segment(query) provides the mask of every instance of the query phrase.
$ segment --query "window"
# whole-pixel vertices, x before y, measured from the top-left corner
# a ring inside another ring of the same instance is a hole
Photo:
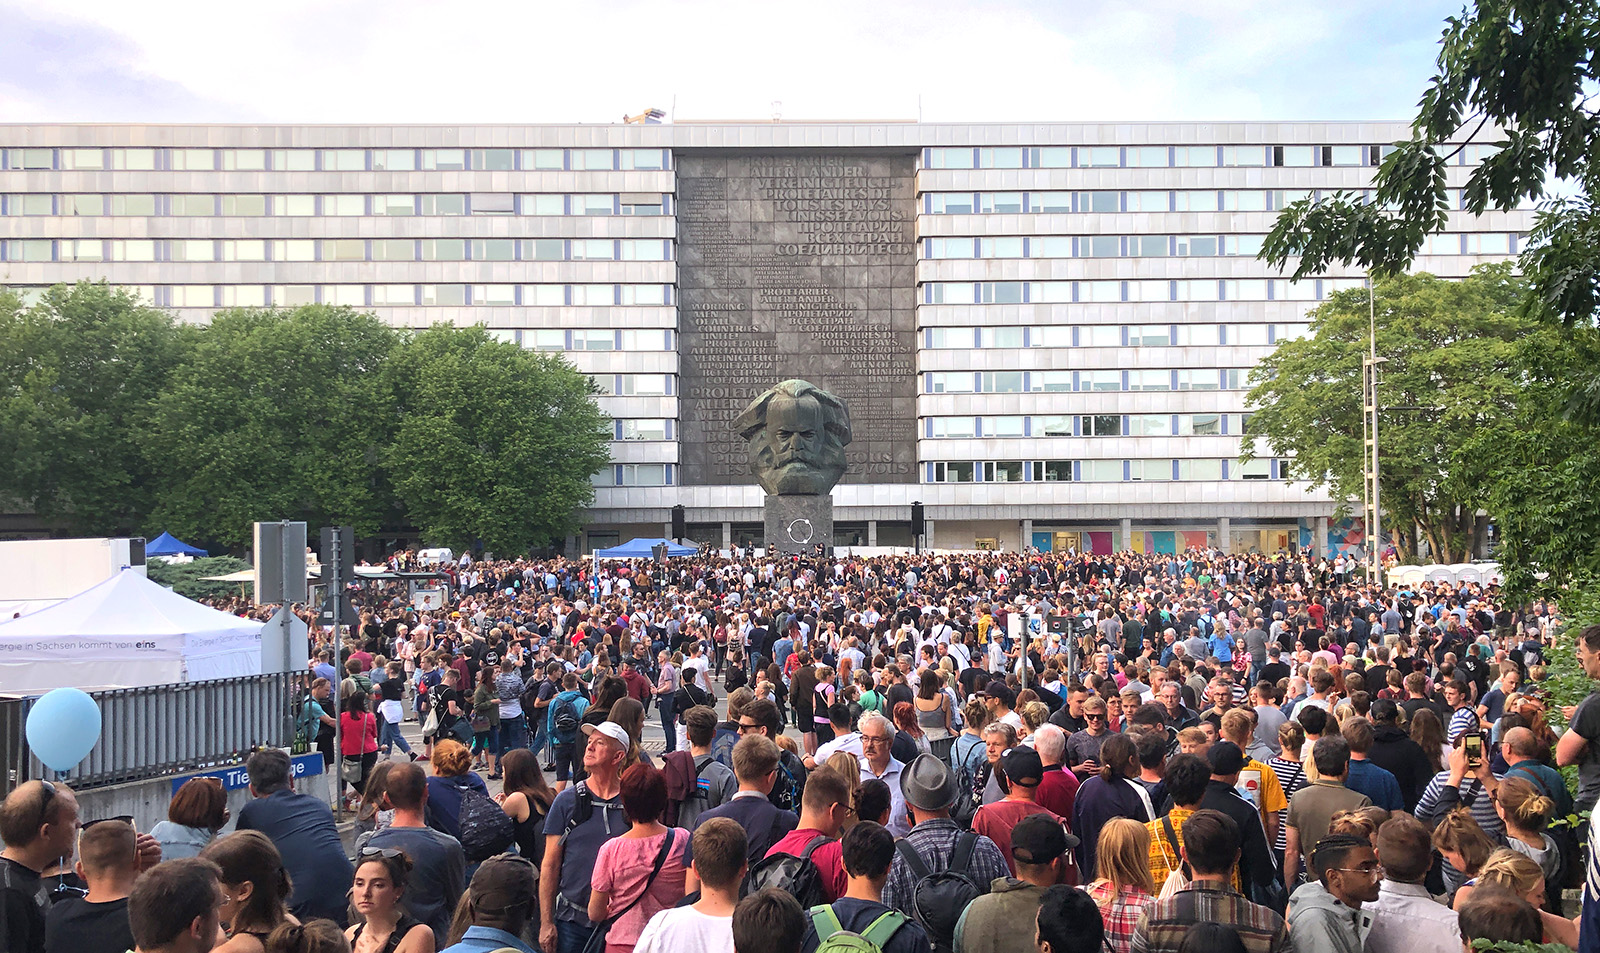
[[[932,214],[972,214],[975,208],[974,197],[972,193],[936,193],[931,195],[929,205]]]
[[[1132,391],[1164,391],[1171,390],[1171,373],[1163,368],[1158,370],[1134,370],[1128,372],[1129,382],[1128,389]]]
[[[620,474],[619,486],[661,486],[668,485],[667,474],[667,464],[622,464],[618,466]]]
[[[106,197],[98,194],[84,194],[72,195],[60,195],[60,214],[64,216],[100,216],[106,214]]]
[[[979,194],[979,210],[984,213],[1003,214],[1015,214],[1023,212],[1023,194],[1019,192],[1001,192]]]
[[[1083,257],[1119,257],[1121,253],[1121,241],[1119,236],[1085,236],[1079,239],[1079,254]]]
[[[1246,462],[1233,461],[1229,469],[1231,478],[1243,480],[1268,480],[1271,476],[1271,459],[1253,459]]]
[[[571,259],[577,261],[607,261],[616,259],[614,240],[608,239],[576,239],[571,242]]]
[[[630,441],[645,440],[667,440],[668,422],[664,419],[625,419],[620,421],[621,427],[621,439]]]
[[[1178,191],[1175,196],[1174,210],[1195,212],[1216,211],[1219,207],[1218,193],[1213,190]]]
[[[622,379],[622,388],[620,393],[625,396],[667,396],[670,392],[670,375],[662,374],[623,374]]]
[[[477,305],[496,306],[503,306],[507,307],[515,305],[516,286],[504,284],[481,284],[472,286],[472,302]]]
[[[933,372],[927,374],[927,393],[971,393],[974,389],[974,374],[970,372]]]
[[[560,306],[565,304],[565,286],[558,284],[545,284],[541,285],[523,285],[522,300],[524,306]]]
[[[1466,253],[1482,255],[1510,255],[1510,235],[1505,233],[1468,233],[1466,237]]]
[[[979,148],[978,153],[978,168],[1022,168],[1022,149],[1015,147],[1005,148]]]
[[[1172,477],[1172,466],[1170,460],[1131,460],[1129,464],[1129,479],[1137,481],[1170,481]]]
[[[364,216],[366,212],[366,199],[364,195],[354,194],[335,194],[322,196],[322,215],[339,217],[354,216]]]
[[[1029,246],[1030,257],[1039,258],[1072,258],[1072,239],[1068,236],[1043,236],[1030,239]]]
[[[310,195],[272,195],[271,200],[272,212],[273,216],[311,216],[315,214],[315,197]]]
[[[1169,238],[1164,235],[1141,235],[1129,237],[1129,254],[1134,257],[1166,257],[1169,253]]]
[[[980,391],[984,393],[1019,393],[1023,391],[1023,385],[1024,373],[1019,371],[1011,372],[982,372],[980,380]]]
[[[409,306],[415,304],[416,290],[414,285],[404,284],[372,285],[372,305],[377,306]]]
[[[1178,479],[1189,481],[1213,481],[1222,479],[1222,461],[1211,459],[1178,460]]]
[[[1039,147],[1035,152],[1033,166],[1040,168],[1070,168],[1072,164],[1072,148],[1065,146],[1056,146],[1054,147]]]
[[[1215,414],[1187,414],[1178,416],[1178,434],[1182,436],[1213,436],[1222,434],[1221,421],[1221,415]]]
[[[1228,334],[1230,346],[1267,346],[1269,342],[1269,326],[1265,324],[1243,324],[1230,326]]]
[[[982,303],[1023,303],[1025,282],[987,282],[980,285],[980,299]]]
[[[625,149],[618,152],[619,168],[625,170],[662,170],[666,168],[665,155],[664,149]]]
[[[1024,240],[1020,237],[1001,237],[997,238],[985,238],[979,239],[979,258],[1023,258]]]
[[[565,154],[563,149],[536,149],[522,151],[522,169],[527,170],[561,170],[565,168]]]
[[[221,252],[219,260],[224,261],[267,261],[267,242],[260,240],[226,240],[221,242]]]
[[[67,239],[60,242],[59,255],[59,260],[66,262],[98,262],[103,260],[104,256],[103,242],[99,239]]]
[[[629,329],[621,331],[621,349],[628,351],[663,351],[669,349],[668,332],[663,329]]]
[[[221,199],[222,215],[232,217],[257,217],[267,215],[267,195],[223,195]]]
[[[523,260],[550,261],[560,261],[565,259],[565,241],[561,239],[532,239],[523,242]]]
[[[516,243],[515,239],[474,239],[471,246],[471,258],[476,261],[515,261]]]
[[[1122,436],[1122,419],[1120,415],[1083,415],[1080,420],[1080,431],[1082,436],[1089,437]]]
[[[1121,151],[1119,147],[1098,147],[1078,148],[1078,166],[1087,168],[1104,167],[1120,167],[1122,163],[1121,158]]]
[[[1221,369],[1221,388],[1227,390],[1237,390],[1242,389],[1241,381],[1247,379],[1248,373],[1237,368]]]
[[[977,436],[976,422],[978,418],[970,417],[936,417],[930,418],[932,436],[936,438],[973,438]]]
[[[570,154],[571,161],[570,168],[574,170],[611,170],[615,168],[615,160],[613,150],[609,149],[573,149]]]
[[[964,461],[950,462],[940,462],[932,463],[932,482],[965,483],[974,482],[974,463]]]
[[[364,150],[343,149],[345,150],[324,150],[322,154],[322,168],[326,171],[364,171],[366,167],[366,156]]]
[[[364,240],[354,239],[352,240],[322,240],[321,245],[321,261],[366,261],[366,244]]]
[[[144,171],[153,170],[155,166],[155,149],[112,149],[111,154],[111,166],[112,170]]]
[[[929,348],[936,349],[969,349],[973,347],[975,338],[973,328],[930,328],[925,331],[925,339]]]
[[[658,195],[630,194],[624,193],[621,198],[620,206],[622,215],[629,216],[658,216],[664,214],[664,206],[662,197]],[[528,214],[525,208],[524,214]]]
[[[1085,281],[1079,283],[1078,287],[1080,300],[1088,302],[1117,302],[1122,300],[1122,283],[1118,281]],[[1120,335],[1115,343],[1120,344]]]
[[[210,285],[176,285],[169,288],[169,295],[171,306],[176,307],[211,308],[216,306],[216,295],[214,287]]]
[[[1220,342],[1220,326],[1209,325],[1178,325],[1175,329],[1174,344],[1181,346],[1218,346]]]
[[[615,350],[615,333],[609,330],[589,329],[579,329],[571,332],[571,350],[600,351],[610,351]]]
[[[927,240],[928,250],[928,258],[933,259],[966,259],[974,257],[976,243],[973,238],[963,237],[956,238],[931,238]]]
[[[110,243],[111,247],[109,259],[113,261],[155,261],[155,242],[150,240],[115,240]]]
[[[621,304],[626,305],[653,306],[665,305],[667,301],[667,286],[656,284],[651,285],[621,285]]]
[[[1027,195],[1028,205],[1027,211],[1035,213],[1068,213],[1072,211],[1072,192],[1032,192]]]
[[[1024,329],[1020,327],[996,327],[982,329],[980,339],[982,348],[1023,348]]]
[[[1072,372],[1064,370],[1033,371],[1030,383],[1031,389],[1035,391],[1069,393],[1073,388]]]
[[[1026,424],[1026,418],[1016,415],[986,417],[981,418],[981,425],[984,436],[1007,438],[1019,438],[1025,436]]]
[[[371,157],[372,169],[376,171],[413,171],[417,169],[416,153],[413,149],[394,149],[392,150],[373,150]]]
[[[264,307],[266,303],[266,288],[261,285],[222,285],[220,289],[221,307]]]
[[[1127,152],[1127,166],[1132,167],[1167,167],[1169,163],[1168,149],[1164,146],[1142,146],[1140,147],[1128,147]]]
[[[272,249],[273,261],[316,261],[316,242],[312,240],[278,240],[273,243]]]
[[[175,170],[200,171],[211,171],[216,169],[216,155],[213,149],[172,149],[170,155],[170,169]]]
[[[10,214],[16,216],[49,216],[54,214],[54,203],[52,194],[30,193],[11,195],[6,203]]]
[[[974,167],[974,150],[970,148],[931,148],[928,152],[927,167],[933,169],[969,169]]]
[[[1204,369],[1183,368],[1177,370],[1177,390],[1213,390],[1218,389],[1219,376],[1217,370],[1208,368]]]
[[[613,196],[608,194],[571,195],[571,214],[578,215],[610,215],[614,213],[615,203]]]
[[[1098,191],[1094,192],[1078,192],[1078,211],[1085,213],[1113,213],[1121,211],[1121,193],[1116,191]]]
[[[1080,472],[1081,480],[1085,482],[1120,482],[1123,478],[1123,462],[1119,460],[1085,460],[1080,463]]]
[[[1222,254],[1226,256],[1255,256],[1262,250],[1265,235],[1229,235],[1223,237]]]
[[[476,215],[483,214],[509,215],[515,213],[515,199],[513,193],[473,193],[471,204],[472,213]]]
[[[537,329],[522,332],[522,344],[524,348],[542,351],[565,351],[565,331],[558,329]]]
[[[1172,345],[1172,327],[1167,325],[1156,325],[1152,326],[1130,326],[1128,330],[1128,342],[1129,346],[1152,347],[1164,347]]]
[[[413,216],[416,212],[416,196],[408,194],[393,194],[389,195],[372,195],[372,214],[379,216]]]
[[[516,151],[509,149],[478,149],[472,151],[472,168],[476,170],[501,171],[510,171],[515,169]]]
[[[466,195],[456,193],[431,193],[420,196],[421,215],[430,215],[447,216],[464,215],[466,210]]]
[[[1130,415],[1128,421],[1128,436],[1166,436],[1171,434],[1171,419],[1168,415],[1158,414],[1142,414],[1140,415]]]
[[[1217,255],[1218,245],[1217,236],[1177,236],[1177,256],[1208,257]]]
[[[629,261],[664,261],[667,257],[667,240],[655,240],[625,239],[620,241],[620,260]]]
[[[1067,326],[1047,325],[1034,327],[1029,336],[1030,346],[1035,347],[1064,348],[1072,346],[1072,328]]]
[[[190,194],[174,194],[169,197],[169,214],[173,216],[196,217],[212,216],[216,214],[217,205],[216,196],[212,195]]]
[[[60,155],[60,169],[65,170],[100,170],[105,168],[105,158],[104,151],[100,149],[62,149]]]
[[[1174,283],[1176,294],[1174,300],[1179,301],[1213,301],[1218,300],[1219,286],[1216,280],[1205,280],[1179,280]]]
[[[1272,146],[1272,152],[1273,158],[1272,165],[1286,167],[1308,167],[1317,165],[1318,151],[1315,147],[1307,146]]]
[[[272,154],[272,168],[276,171],[313,171],[315,167],[315,150],[305,149],[296,150],[275,150]]]
[[[182,262],[209,262],[215,260],[216,254],[214,243],[210,240],[175,240],[168,241],[168,260]]]
[[[1177,167],[1215,167],[1217,163],[1217,149],[1213,146],[1179,146],[1174,149],[1173,160],[1173,165]]]
[[[990,461],[983,464],[985,482],[1023,482],[1023,465],[1021,461]]]
[[[615,286],[610,284],[579,284],[570,287],[571,303],[575,306],[610,306],[616,304],[616,295]]]
[[[443,306],[464,306],[467,302],[467,286],[458,284],[442,284],[438,285],[420,285],[422,305]]]
[[[558,194],[526,194],[521,196],[521,214],[526,215],[551,216],[565,215],[565,196]]]
[[[1222,152],[1221,165],[1225,167],[1258,167],[1267,165],[1267,150],[1262,146],[1224,146]]]
[[[1355,145],[1322,147],[1322,166],[1360,166],[1366,164],[1366,147]]]
[[[1167,191],[1129,191],[1127,195],[1127,210],[1131,212],[1168,212],[1171,207],[1171,193]]]
[[[421,151],[421,168],[425,170],[461,170],[466,168],[466,155],[465,150],[457,149],[434,149]]]
[[[1121,372],[1114,370],[1096,370],[1079,372],[1079,391],[1118,391],[1122,390]]]
[[[422,254],[421,259],[425,261],[465,261],[467,249],[466,241],[462,239],[423,239],[422,244]]]
[[[1222,292],[1224,299],[1232,301],[1240,301],[1244,300],[1261,301],[1267,300],[1268,285],[1266,279],[1243,279],[1233,280],[1222,281]],[[1245,236],[1248,238],[1257,236]]]
[[[278,285],[270,288],[270,299],[273,306],[278,307],[295,307],[316,303],[316,287],[311,285]]]

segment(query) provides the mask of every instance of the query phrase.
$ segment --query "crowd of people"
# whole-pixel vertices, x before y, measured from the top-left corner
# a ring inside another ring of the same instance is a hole
[[[619,953],[703,949],[717,953],[992,953],[1030,949],[1057,953],[1457,953],[1474,940],[1544,942],[1600,953],[1600,912],[1564,910],[1561,891],[1585,880],[1582,824],[1600,796],[1600,693],[1562,712],[1562,735],[1548,724],[1547,656],[1563,623],[1553,604],[1509,605],[1490,587],[1427,584],[1403,590],[1367,584],[1348,562],[1277,554],[992,554],[784,559],[734,551],[642,566],[469,558],[445,566],[454,597],[447,609],[417,610],[400,590],[373,585],[355,594],[361,617],[340,637],[316,626],[308,690],[296,703],[299,742],[334,763],[362,833],[348,849],[325,802],[293,790],[286,751],[259,750],[247,762],[252,797],[230,834],[221,784],[199,777],[180,787],[165,823],[142,835],[120,819],[81,824],[67,786],[34,781],[15,788],[0,811],[0,912],[8,951],[102,950]],[[63,898],[41,874],[74,853],[81,892]],[[1577,662],[1600,682],[1600,625],[1577,633]],[[663,750],[646,750],[646,722],[660,725]],[[413,751],[401,729],[417,721],[423,742]],[[1576,796],[1556,769],[1576,765]]]

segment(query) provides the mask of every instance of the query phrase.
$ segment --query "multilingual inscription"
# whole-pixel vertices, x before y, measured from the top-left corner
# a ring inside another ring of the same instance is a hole
[[[749,483],[745,443],[728,428],[750,399],[784,378],[805,378],[847,400],[855,437],[848,449],[850,468],[842,483],[915,482],[915,284],[913,159],[907,156],[762,155],[725,158],[682,156],[677,161],[679,268],[681,475],[685,485]]]

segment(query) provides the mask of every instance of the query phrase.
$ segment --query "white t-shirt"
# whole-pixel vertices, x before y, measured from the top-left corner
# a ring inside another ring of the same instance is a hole
[[[687,659],[683,662],[681,668],[686,675],[692,672],[696,685],[703,690],[708,692],[712,691],[708,673],[709,663],[706,657],[702,656],[697,658]]]
[[[856,732],[851,732],[819,746],[813,760],[820,766],[834,754],[840,751],[845,751],[859,759],[864,755],[860,734]]]
[[[731,917],[715,917],[704,914],[690,907],[664,909],[652,916],[642,932],[635,948],[635,953],[679,953],[686,950],[693,950],[702,953],[734,953]]]

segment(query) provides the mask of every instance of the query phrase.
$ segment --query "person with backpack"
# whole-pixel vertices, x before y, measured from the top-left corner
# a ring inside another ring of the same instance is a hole
[[[538,880],[540,925],[538,948],[553,953],[576,953],[583,950],[597,925],[588,916],[591,880],[601,845],[631,828],[623,813],[620,774],[632,741],[626,729],[616,723],[605,722],[582,729],[586,738],[581,765],[589,776],[571,787],[559,792],[545,821],[545,851]]]
[[[726,804],[700,813],[697,823],[701,825],[717,817],[732,819],[746,831],[747,862],[752,866],[765,857],[771,845],[781,839],[796,827],[799,818],[792,812],[778,809],[770,802],[768,795],[777,775],[780,753],[777,745],[764,735],[748,734],[735,746],[732,758],[738,789]]]
[[[925,953],[930,947],[928,936],[917,923],[882,902],[882,894],[895,853],[894,839],[887,829],[872,821],[861,821],[848,830],[841,841],[842,858],[848,881],[844,896],[830,904],[813,906],[808,911],[809,928],[801,946],[802,953]]]
[[[661,770],[645,764],[634,764],[623,772],[619,786],[624,816],[631,828],[600,845],[595,858],[587,907],[588,917],[604,931],[605,953],[632,953],[651,916],[674,905],[685,896],[691,834],[686,830],[659,822],[667,803],[667,786]]]
[[[731,818],[712,819],[695,829],[691,840],[692,866],[700,884],[700,899],[691,905],[662,910],[650,919],[639,939],[634,953],[679,953],[687,950],[702,953],[736,953],[732,924],[733,914],[740,900],[740,887],[747,868],[745,832]]]
[[[437,949],[445,946],[452,914],[465,888],[466,856],[460,841],[427,825],[428,780],[420,765],[398,762],[389,769],[385,782],[384,807],[394,810],[394,818],[390,825],[363,835],[355,843],[356,861],[392,850],[402,851],[414,864],[406,885],[404,903],[409,914],[433,929]]]
[[[801,812],[804,789],[808,782],[804,763],[798,754],[781,748],[777,776],[768,798],[776,808],[797,813]],[[738,717],[741,736],[754,732],[775,740],[782,732],[779,710],[774,702],[766,699],[753,699]]]
[[[579,689],[579,681],[576,672],[567,672],[562,675],[562,690],[551,699],[547,708],[546,729],[551,744],[556,773],[556,791],[563,791],[582,767],[583,756],[578,744],[583,715],[589,704],[587,699]]]
[[[1061,824],[1044,814],[1033,814],[1021,819],[1010,833],[1010,848],[1017,875],[992,882],[990,892],[976,899],[966,907],[957,925],[954,948],[961,953],[1005,953],[1027,949],[1034,936],[1034,916],[1047,889],[1067,881],[1069,866],[1068,853],[1071,843]]]
[[[843,865],[839,835],[850,810],[850,786],[847,780],[831,768],[817,769],[808,782],[804,794],[798,826],[773,845],[763,860],[751,868],[749,877],[751,890],[775,885],[793,894],[806,906],[832,902],[845,895],[848,879]]]
[[[475,863],[511,848],[515,838],[515,825],[500,807],[490,798],[483,780],[471,767],[471,753],[465,746],[453,741],[440,741],[433,762],[435,774],[426,782],[429,789],[427,816],[429,826],[460,841],[469,862]]]
[[[719,806],[732,798],[738,786],[733,770],[715,761],[710,747],[715,733],[716,715],[712,708],[697,705],[683,715],[690,750],[669,752],[662,758],[668,785],[668,804],[664,821],[670,825],[693,830],[701,812]]]
[[[936,953],[953,953],[956,926],[963,911],[976,897],[988,893],[994,881],[1009,876],[1009,868],[999,848],[989,838],[962,829],[949,815],[958,793],[953,772],[933,755],[921,755],[905,768],[900,777],[901,792],[914,826],[909,834],[896,843],[896,852],[883,893],[883,903],[915,919],[925,929]]]

